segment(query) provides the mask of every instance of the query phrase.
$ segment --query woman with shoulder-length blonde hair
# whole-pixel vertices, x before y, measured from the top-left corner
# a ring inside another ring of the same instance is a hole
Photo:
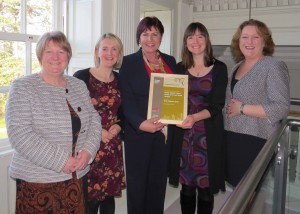
[[[123,153],[121,135],[121,129],[122,116],[120,111],[121,99],[118,84],[118,74],[115,70],[121,67],[123,56],[123,46],[121,41],[115,34],[108,33],[101,36],[95,46],[94,59],[95,67],[87,68],[76,72],[74,76],[84,81],[90,92],[90,98],[95,108],[98,112],[102,119],[102,137],[101,144],[95,159],[91,165],[91,170],[87,173],[88,183],[88,207],[87,214],[97,214],[99,209],[101,214],[114,214],[115,210],[115,196],[121,196],[122,189],[125,188],[125,178],[123,162]]]

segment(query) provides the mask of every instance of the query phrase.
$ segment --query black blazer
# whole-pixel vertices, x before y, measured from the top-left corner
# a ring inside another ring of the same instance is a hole
[[[134,138],[139,137],[144,138],[138,140],[151,140],[152,137],[155,137],[155,134],[147,133],[140,131],[139,127],[142,122],[147,119],[148,100],[149,94],[150,79],[144,63],[143,57],[141,49],[135,53],[128,55],[123,58],[123,62],[119,72],[119,86],[121,91],[122,103],[122,107],[125,118],[125,140],[129,138]],[[164,61],[174,73],[177,73],[176,61],[173,57],[163,53],[159,53]]]
[[[207,135],[208,170],[209,176],[209,180],[210,192],[214,194],[220,191],[225,191],[225,180],[223,136],[224,129],[223,125],[223,121],[222,110],[224,106],[225,100],[225,93],[228,80],[227,67],[224,63],[218,60],[215,60],[214,65],[212,72],[212,89],[210,93],[206,96],[205,101],[209,103],[207,110],[211,113],[211,118],[205,119],[204,123]],[[179,128],[175,127],[171,157],[170,161],[169,182],[171,185],[178,186],[179,182],[180,158],[184,133],[184,129]],[[184,74],[187,69],[183,67],[181,62],[177,64],[179,73]]]

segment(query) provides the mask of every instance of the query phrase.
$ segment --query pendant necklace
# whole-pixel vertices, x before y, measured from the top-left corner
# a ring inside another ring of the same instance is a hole
[[[201,72],[201,69],[200,71],[196,71],[196,69],[197,68],[193,67],[195,71],[196,72],[194,72],[196,77],[199,77]]]

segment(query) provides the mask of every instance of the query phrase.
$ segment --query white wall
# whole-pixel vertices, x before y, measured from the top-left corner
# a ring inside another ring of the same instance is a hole
[[[147,0],[147,1],[163,6],[167,8],[176,8],[177,4],[177,0]]]
[[[176,30],[176,34],[177,36],[175,41],[173,42],[174,46],[176,46],[173,53],[175,58],[176,58],[177,62],[181,61],[181,52],[183,40],[183,38],[185,30],[189,24],[193,21],[193,7],[185,3],[181,0],[179,0],[177,6],[177,12],[178,10],[177,17],[175,17],[176,24],[175,22]]]
[[[97,14],[101,14],[101,1],[99,0],[81,1],[83,0],[75,0],[73,1],[68,1],[68,14],[66,14],[68,18],[67,29],[67,35],[72,47],[73,55],[68,67],[68,74],[72,75],[77,70],[89,67],[94,66],[93,58],[94,52],[94,47],[96,43],[102,32],[102,18]]]
[[[145,17],[148,16],[154,16],[158,18],[162,23],[164,27],[164,33],[161,44],[159,50],[164,53],[169,54],[169,55],[172,54],[171,49],[171,41],[173,41],[172,37],[172,11],[168,10],[163,10],[165,11],[151,11],[147,12],[147,11],[144,13]]]
[[[251,17],[252,18],[260,20],[266,23],[268,27],[272,30],[272,34],[276,45],[300,45],[300,5],[296,5],[292,6],[274,7],[256,8],[252,8]],[[234,33],[240,24],[244,21],[249,19],[249,9],[239,9],[235,10],[212,11],[204,12],[194,12],[194,21],[198,21],[204,24],[207,28],[210,34],[212,41],[212,45],[230,45],[231,40]]]
[[[115,0],[116,3],[115,6],[116,11],[115,18],[116,23],[115,24],[116,27],[114,33],[115,33],[119,36],[123,43],[124,47],[124,55],[126,55],[135,52],[138,48],[135,37],[136,33],[136,28],[138,24],[140,17],[140,0]],[[110,24],[114,25],[112,22]]]
[[[108,33],[115,33],[116,23],[116,7],[117,2],[116,0],[112,0],[108,1],[103,0],[102,2],[101,0],[101,10],[99,14],[94,14],[95,18],[98,19],[102,20],[101,25],[101,34]],[[101,13],[101,17],[100,15]]]

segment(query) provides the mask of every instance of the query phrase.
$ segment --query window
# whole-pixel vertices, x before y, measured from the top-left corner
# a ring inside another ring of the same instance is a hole
[[[35,48],[37,40],[42,33],[52,30],[56,19],[53,18],[54,10],[60,1],[54,0],[2,0],[0,3],[0,80],[0,146],[3,145],[2,141],[8,141],[4,116],[5,107],[9,91],[9,87],[13,80],[24,75],[39,71],[39,64],[35,54]]]

